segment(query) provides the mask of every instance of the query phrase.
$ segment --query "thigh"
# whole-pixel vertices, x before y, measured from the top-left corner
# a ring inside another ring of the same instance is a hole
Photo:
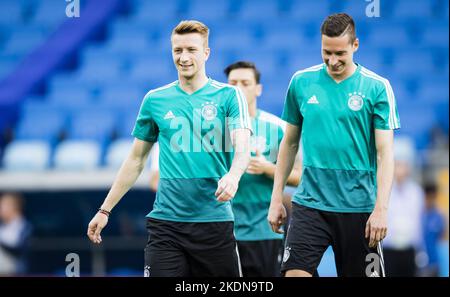
[[[194,229],[190,232],[193,237],[185,247],[188,255],[188,262],[191,276],[196,277],[238,277],[242,274],[236,242],[233,232],[233,222],[214,222],[210,223],[193,223],[190,228]]]
[[[282,274],[289,270],[297,269],[302,270],[314,275],[322,257],[325,251],[331,243],[331,233],[328,224],[322,215],[321,211],[303,206],[293,203],[293,207],[291,221],[287,233],[281,269]]]
[[[365,231],[366,223],[371,213],[334,213],[329,215],[331,217],[333,232],[333,241],[332,245],[335,257],[336,267],[338,276],[351,277],[384,276],[384,260],[381,243],[374,248],[368,247],[369,239],[365,237]]]
[[[144,271],[144,275],[148,277],[188,277],[189,275],[187,256],[185,252],[176,239],[166,224],[172,224],[172,222],[164,222],[150,219],[147,223],[148,234],[148,241],[144,251],[145,266]]]

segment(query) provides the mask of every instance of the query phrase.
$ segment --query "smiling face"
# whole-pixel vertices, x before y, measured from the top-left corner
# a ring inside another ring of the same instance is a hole
[[[171,39],[172,43],[172,54],[173,60],[178,72],[179,76],[188,80],[191,80],[199,74],[205,74],[205,63],[209,56],[210,50],[207,46],[207,43],[200,33],[188,33],[186,34],[173,34]]]
[[[353,56],[354,52],[358,49],[359,43],[358,39],[355,39],[352,43],[351,38],[348,34],[344,34],[344,35],[336,37],[330,37],[322,34],[322,56],[323,60],[327,67],[328,71],[330,75],[336,78],[340,78],[346,76],[351,69],[353,62]]]

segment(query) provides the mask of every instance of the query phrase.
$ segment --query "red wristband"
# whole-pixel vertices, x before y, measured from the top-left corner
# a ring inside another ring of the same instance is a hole
[[[110,215],[112,213],[103,209],[99,208],[98,212],[103,214],[107,216],[108,218]]]

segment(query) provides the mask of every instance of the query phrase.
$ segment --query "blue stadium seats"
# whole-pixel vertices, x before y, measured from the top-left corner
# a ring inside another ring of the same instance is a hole
[[[386,60],[384,55],[382,52],[375,50],[371,50],[363,45],[362,46],[354,55],[354,61],[360,64],[366,68],[376,73],[380,74],[385,71],[386,65]]]
[[[131,53],[141,52],[147,50],[152,47],[148,37],[144,35],[140,32],[135,32],[133,33],[126,33],[115,35],[110,39],[106,45],[111,52],[120,53],[124,52]]]
[[[180,8],[179,1],[175,0],[165,0],[163,1],[142,1],[140,6],[135,6],[134,13],[134,19],[138,21],[150,23],[154,22],[163,21],[169,19],[174,19],[178,15]]]
[[[421,82],[420,87],[419,85],[417,96],[417,100],[429,103],[431,105],[442,102],[449,102],[449,87],[448,80],[444,79],[429,79]]]
[[[124,65],[121,64],[121,61],[113,60],[105,60],[101,59],[101,60],[90,61],[90,64],[83,64],[75,75],[75,79],[78,79],[83,82],[94,82],[100,84],[109,80],[116,79],[120,77]]]
[[[384,22],[378,21],[371,24],[370,29],[370,34],[367,39],[367,47],[377,47],[381,48],[392,47],[393,44],[399,46],[407,46],[411,44],[411,39],[408,30],[405,26],[401,26],[397,23],[393,22]]]
[[[284,104],[286,92],[289,84],[289,80],[277,78],[276,80],[275,78],[267,82],[267,84],[263,84],[263,89],[262,94],[260,98],[258,98],[258,107],[264,110],[272,113],[278,116],[281,116]]]
[[[133,104],[137,101],[140,102],[142,98],[143,98],[145,94],[143,89],[132,86],[124,85],[116,85],[114,86],[109,86],[102,89],[99,100],[99,103],[108,105],[109,104],[120,106],[125,106],[129,104]]]
[[[12,60],[0,60],[0,80],[5,77],[12,71],[17,64],[17,62]]]
[[[323,63],[320,50],[313,50],[306,48],[301,48],[297,51],[293,52],[292,53],[289,60],[289,68],[288,72],[292,75],[297,71],[302,70],[309,67]]]
[[[229,49],[246,48],[250,48],[255,46],[256,40],[252,31],[243,29],[239,32],[234,31],[223,32],[219,35],[217,35],[213,38],[211,38],[211,43],[210,47],[213,49],[219,49],[224,50]]]
[[[109,106],[99,105],[101,106],[91,106],[83,110],[78,111],[71,116],[70,127],[68,133],[68,138],[74,140],[94,140],[102,146],[109,142],[113,134],[115,127],[115,117]]]
[[[131,112],[127,112],[121,119],[120,124],[117,125],[117,130],[116,130],[118,138],[127,138],[131,137],[131,134],[133,130],[136,120],[138,116],[138,113]]]
[[[66,120],[66,115],[58,110],[58,109],[47,104],[30,100],[28,103],[24,104],[22,109],[21,118],[16,128],[15,135],[16,139],[27,140],[39,140],[46,141],[52,145],[56,143],[63,130]]]
[[[294,20],[303,21],[301,22],[312,21],[318,23],[319,27],[316,28],[319,32],[320,24],[327,16],[330,12],[330,1],[305,0],[293,0],[289,14],[289,17]]]
[[[237,52],[236,57],[240,60],[246,60],[255,63],[257,67],[260,71],[263,77],[265,76],[269,77],[275,75],[279,75],[283,71],[279,64],[278,57],[274,51],[252,48],[253,49],[241,50]]]
[[[397,51],[397,54],[395,58],[395,62],[393,66],[394,70],[397,75],[413,75],[422,76],[426,77],[434,73],[436,69],[433,59],[432,54],[428,52],[424,51]]]
[[[213,52],[206,64],[206,74],[216,80],[223,81],[226,79],[225,75],[223,74],[224,70],[230,63],[235,62],[228,59],[227,58],[226,54],[214,53]]]
[[[405,105],[407,106],[408,104],[417,100],[417,96],[408,88],[407,83],[406,83],[402,80],[391,79],[387,77],[390,83],[393,90],[397,105]]]
[[[398,108],[400,117],[401,125],[401,129],[397,132],[401,135],[407,135],[411,137],[415,140],[416,146],[419,150],[427,149],[430,139],[430,130],[436,123],[435,113],[431,105],[427,103],[417,102],[408,102],[404,104],[398,104]],[[417,113],[420,109],[420,114]]]
[[[13,1],[10,0],[6,1],[1,1],[0,4],[0,26],[2,26],[21,23],[23,19],[23,4],[18,1]]]
[[[143,56],[139,57],[134,61],[129,74],[131,79],[140,82],[154,84],[166,84],[172,81],[176,80],[176,71],[175,66],[172,61],[168,58],[157,57],[151,56]]]
[[[393,12],[392,17],[396,19],[400,19],[409,18],[418,19],[418,20],[422,19],[433,18],[433,9],[434,1],[428,1],[418,0],[414,1],[406,0],[397,0],[395,5],[393,5]]]
[[[125,110],[128,112],[133,112],[137,114],[142,103],[143,98],[148,90],[144,91],[140,88],[123,85],[118,85],[116,86],[109,86],[104,88],[101,93],[99,97],[99,104],[103,106],[107,106],[109,109],[114,111],[116,120],[121,118],[121,114]]]
[[[3,161],[3,165],[6,170],[15,171],[24,171],[28,172],[33,171],[41,171],[47,169],[50,163],[51,147],[46,141],[34,140],[17,140],[10,143],[5,149]]]
[[[44,1],[38,1],[38,6],[32,19],[33,22],[39,24],[45,24],[49,25],[53,27],[57,25],[67,19],[66,12],[66,7],[68,3],[64,1],[54,0],[48,0]]]
[[[119,12],[108,24],[107,33],[86,45],[78,52],[77,67],[73,71],[56,73],[46,81],[47,86],[43,98],[25,103],[15,130],[15,137],[21,140],[34,139],[47,140],[52,147],[56,144],[62,131],[66,128],[69,139],[94,139],[100,143],[100,155],[103,148],[114,136],[129,138],[143,97],[148,90],[167,84],[177,79],[177,74],[171,58],[170,37],[173,27],[182,19],[192,18],[204,21],[210,28],[211,56],[206,65],[207,74],[216,80],[225,81],[224,67],[238,60],[251,60],[262,72],[263,94],[259,101],[261,107],[276,114],[281,114],[286,89],[293,72],[322,63],[320,24],[330,12],[344,11],[355,17],[360,48],[355,54],[355,61],[390,80],[399,105],[404,133],[412,135],[423,149],[428,143],[426,130],[436,123],[448,128],[448,81],[448,0],[401,0],[381,1],[381,18],[370,18],[366,16],[367,1],[345,0],[339,1],[317,0],[194,0],[189,2],[180,0],[129,0],[130,9],[123,13]],[[66,20],[65,9],[67,2],[56,0],[41,1],[5,0],[0,2],[0,79],[11,73],[21,60],[44,42],[50,33]],[[425,110],[420,127],[413,120],[413,110]],[[95,117],[88,111],[100,106],[107,115]],[[67,114],[72,119],[67,126]]]
[[[264,21],[277,19],[280,15],[280,11],[279,6],[277,1],[267,0],[246,0],[241,3],[238,13],[237,11],[237,18],[241,20],[253,21],[258,20],[262,20]]]
[[[189,1],[189,7],[186,13],[182,14],[182,19],[195,19],[203,22],[208,25],[211,22],[225,21],[229,15],[230,11],[230,0],[218,0],[212,1],[198,0]]]
[[[290,29],[265,32],[265,39],[263,40],[264,48],[268,49],[277,50],[293,50],[297,49],[301,47],[308,46],[309,42],[305,38],[302,31],[296,28],[292,28]]]
[[[101,162],[101,150],[100,146],[96,141],[88,140],[67,140],[60,143],[56,148],[53,161],[55,169],[61,170],[72,171],[95,170],[100,166]]]
[[[422,39],[422,43],[427,46],[433,46],[444,47],[448,48],[449,40],[449,24],[447,19],[447,22],[442,22],[427,24],[423,30],[424,30]]]
[[[437,126],[438,124],[447,135],[448,135],[449,131],[449,103],[448,99],[445,101],[439,102],[434,104],[434,109],[437,120]]]
[[[111,143],[106,154],[105,161],[105,165],[110,168],[116,169],[120,168],[121,165],[127,156],[131,148],[133,140],[130,134],[130,137],[118,139]]]
[[[20,26],[13,29],[9,37],[5,43],[4,47],[2,51],[5,54],[20,54],[22,55],[28,53],[36,47],[40,45],[45,39],[45,29],[41,26],[36,26]]]
[[[88,106],[94,102],[93,97],[89,90],[85,88],[77,88],[76,84],[75,87],[64,89],[55,89],[50,92],[47,97],[47,101],[55,106],[59,107],[62,110],[69,110],[82,108]]]

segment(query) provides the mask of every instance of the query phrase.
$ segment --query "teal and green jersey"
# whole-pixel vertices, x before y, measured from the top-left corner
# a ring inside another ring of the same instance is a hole
[[[237,240],[242,241],[266,240],[275,239],[282,239],[284,235],[275,233],[271,229],[267,219],[273,185],[273,179],[263,175],[257,175],[245,173],[240,180],[238,191],[232,201],[232,205],[235,218],[235,236]],[[284,133],[285,122],[273,115],[264,111],[258,110],[255,118],[252,118],[252,124],[253,134],[251,138],[251,144],[252,156],[255,156],[256,149],[269,161],[275,164],[277,159],[279,147]]]
[[[183,222],[200,222],[233,221],[233,215],[230,202],[217,202],[215,195],[218,180],[228,172],[232,161],[232,147],[230,139],[230,131],[237,128],[251,129],[247,103],[244,94],[236,87],[208,79],[207,84],[190,95],[182,90],[177,81],[157,89],[149,91],[144,98],[132,135],[137,138],[149,142],[158,142],[160,151],[159,158],[160,180],[153,208],[147,217],[158,219]]]
[[[328,73],[324,63],[295,73],[288,87],[282,118],[287,122],[301,127],[301,139],[303,150],[303,168],[301,181],[293,198],[293,202],[309,207],[326,211],[341,212],[371,212],[375,206],[377,187],[376,177],[377,165],[377,153],[375,143],[374,129],[400,129],[400,123],[393,91],[388,80],[359,65],[353,75],[337,84]]]

